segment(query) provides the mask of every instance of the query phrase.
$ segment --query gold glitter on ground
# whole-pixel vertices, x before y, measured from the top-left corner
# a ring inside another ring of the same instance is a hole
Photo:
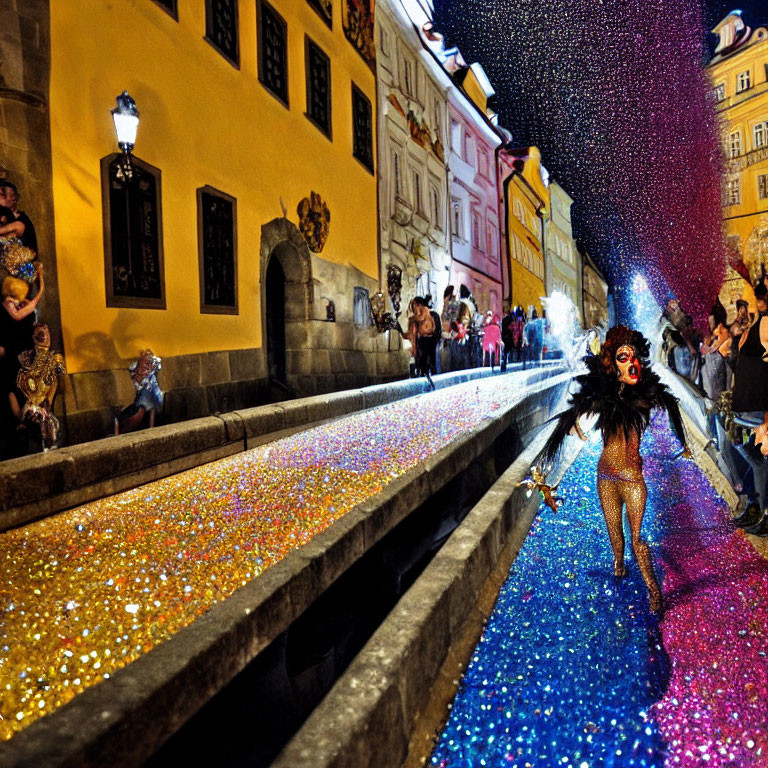
[[[0,633],[0,738],[5,739],[132,661],[185,626],[384,487],[388,483],[519,397],[524,373],[474,382],[359,413],[271,444],[0,534],[0,605],[4,617]]]

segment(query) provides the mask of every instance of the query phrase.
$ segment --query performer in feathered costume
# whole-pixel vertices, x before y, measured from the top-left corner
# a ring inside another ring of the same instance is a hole
[[[650,549],[640,535],[647,494],[639,448],[641,437],[649,422],[652,408],[661,408],[667,411],[674,432],[689,455],[677,400],[649,366],[649,343],[640,332],[621,326],[610,329],[598,355],[592,355],[584,358],[589,372],[576,378],[581,386],[581,390],[571,396],[569,409],[559,415],[556,427],[544,449],[545,460],[552,461],[567,435],[573,431],[585,439],[579,425],[581,415],[593,414],[598,417],[596,425],[602,432],[604,448],[598,463],[598,493],[606,522],[614,557],[615,576],[625,576],[622,507],[626,505],[631,534],[631,544],[640,570],[649,592],[651,611],[660,612],[662,607],[661,592],[654,572]]]

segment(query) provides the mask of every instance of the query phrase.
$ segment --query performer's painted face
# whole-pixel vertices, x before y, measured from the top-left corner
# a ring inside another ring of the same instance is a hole
[[[640,377],[641,365],[632,346],[628,345],[623,345],[617,350],[615,360],[618,371],[618,377],[620,382],[631,385],[635,385]]]

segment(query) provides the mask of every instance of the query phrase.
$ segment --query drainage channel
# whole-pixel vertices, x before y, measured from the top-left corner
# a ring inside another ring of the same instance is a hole
[[[147,768],[160,768],[171,765],[268,766],[319,703],[404,594],[408,590],[470,510],[512,462],[528,440],[518,432],[518,425],[510,426],[466,468],[408,516],[349,569],[284,632],[190,720],[146,764]]]

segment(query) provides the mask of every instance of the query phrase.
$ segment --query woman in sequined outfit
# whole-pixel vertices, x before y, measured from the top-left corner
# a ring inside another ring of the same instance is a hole
[[[556,426],[545,447],[545,460],[552,461],[566,436],[573,431],[585,440],[578,423],[581,415],[592,414],[598,416],[596,426],[601,430],[604,446],[598,465],[598,492],[613,551],[615,576],[625,576],[624,554],[623,507],[627,509],[633,551],[649,593],[651,611],[660,612],[662,607],[661,591],[654,572],[650,549],[640,534],[647,495],[639,449],[641,437],[649,422],[652,408],[661,408],[667,410],[673,430],[684,447],[685,437],[677,400],[649,367],[649,344],[640,332],[621,326],[610,328],[599,354],[584,358],[589,372],[576,378],[582,388],[570,398],[570,408],[558,416]]]

